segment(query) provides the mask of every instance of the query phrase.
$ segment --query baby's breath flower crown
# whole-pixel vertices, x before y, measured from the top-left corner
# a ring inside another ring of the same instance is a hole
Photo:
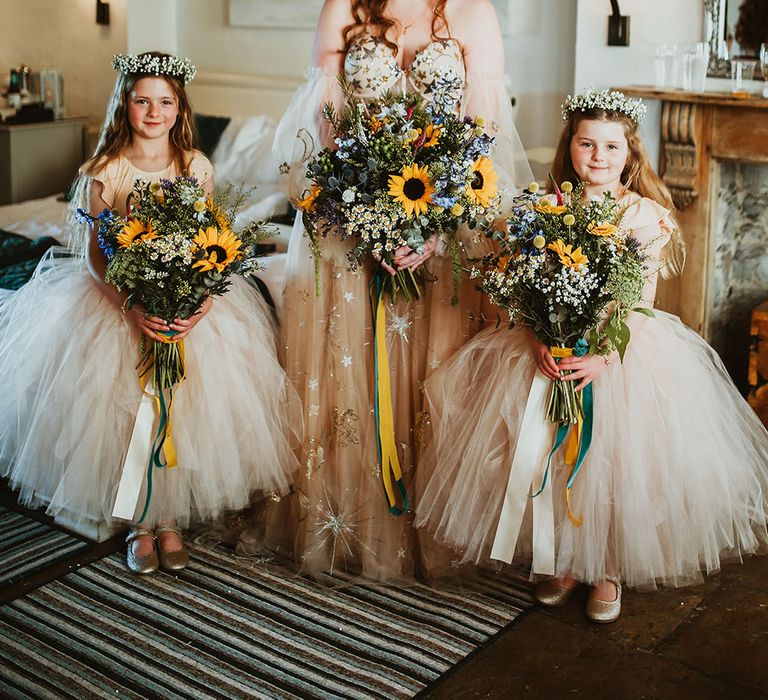
[[[194,78],[196,74],[196,68],[187,57],[183,59],[173,56],[159,56],[148,54],[115,54],[111,63],[114,69],[126,74],[168,75],[182,79],[185,85],[189,84]]]
[[[577,111],[583,112],[592,109],[599,109],[610,111],[621,112],[638,124],[642,123],[648,107],[639,99],[629,98],[619,91],[610,91],[606,89],[601,91],[590,90],[582,94],[575,96],[568,95],[561,106],[563,119],[565,121],[569,118],[570,114]]]

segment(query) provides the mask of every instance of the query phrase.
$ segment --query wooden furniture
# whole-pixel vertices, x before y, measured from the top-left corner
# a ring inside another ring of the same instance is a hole
[[[713,278],[713,255],[712,246],[715,211],[719,189],[719,160],[734,160],[747,163],[768,164],[768,100],[757,97],[742,99],[732,97],[726,93],[688,93],[676,90],[660,90],[642,87],[620,88],[626,95],[662,101],[660,173],[673,195],[681,228],[684,233],[687,247],[686,267],[682,276],[660,282],[658,296],[659,306],[681,317],[684,322],[709,340],[711,321],[709,296],[713,293],[709,286]]]
[[[85,118],[69,118],[52,121],[27,124],[0,124],[0,205],[13,203],[63,192],[68,189],[84,159],[84,130],[86,123]]]
[[[748,400],[762,422],[768,428],[768,300],[754,309],[752,314],[751,335],[751,341],[748,378],[750,388]]]

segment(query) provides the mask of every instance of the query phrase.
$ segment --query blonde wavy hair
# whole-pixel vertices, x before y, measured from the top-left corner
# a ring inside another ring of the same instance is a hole
[[[663,181],[654,171],[651,165],[636,122],[623,113],[597,108],[571,112],[567,118],[556,151],[551,171],[555,182],[569,181],[577,182],[581,179],[575,172],[570,154],[571,142],[581,122],[587,120],[614,122],[622,125],[628,146],[628,157],[620,179],[626,189],[648,198],[669,209],[674,228],[669,242],[661,252],[661,276],[667,278],[682,271],[685,259],[685,244],[675,216],[675,206],[668,188]]]

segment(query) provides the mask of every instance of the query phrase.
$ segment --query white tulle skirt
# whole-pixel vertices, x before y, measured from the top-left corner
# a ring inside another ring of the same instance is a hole
[[[76,522],[88,519],[110,524],[116,494],[142,394],[135,369],[139,356],[139,336],[96,286],[82,260],[58,248],[45,257],[27,286],[0,300],[0,471],[20,493],[20,502],[34,506],[45,504],[50,515],[62,514]],[[174,519],[181,525],[208,520],[227,510],[244,508],[258,494],[287,492],[290,474],[298,467],[293,452],[301,437],[301,417],[297,397],[276,358],[273,322],[269,307],[247,282],[237,277],[226,295],[216,298],[212,308],[185,340],[187,378],[177,391],[173,407],[173,431],[179,466],[154,470],[152,497],[145,523]],[[145,501],[141,493],[134,518],[139,516]]]
[[[632,339],[623,364],[613,363],[594,383],[594,429],[591,448],[572,489],[572,511],[584,520],[578,528],[566,517],[565,482],[570,470],[559,453],[554,459],[553,488],[555,524],[555,572],[593,583],[615,575],[630,586],[683,585],[701,580],[703,572],[718,570],[722,560],[765,550],[768,543],[768,433],[738,393],[715,352],[703,340],[674,317],[658,311]],[[522,330],[501,328],[480,333],[427,380],[425,388],[432,417],[433,440],[419,467],[433,473],[417,503],[417,524],[428,527],[441,540],[463,553],[464,561],[489,563],[515,450],[529,392],[536,369]],[[531,514],[535,499],[528,499],[513,561],[529,565],[533,555]]]

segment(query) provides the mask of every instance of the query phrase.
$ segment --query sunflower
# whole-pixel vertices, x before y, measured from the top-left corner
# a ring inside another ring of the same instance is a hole
[[[123,227],[122,231],[117,237],[118,244],[123,248],[128,248],[134,243],[148,241],[157,237],[157,233],[151,220],[146,223],[136,219],[130,219]]]
[[[480,157],[475,163],[473,167],[472,181],[467,191],[470,200],[486,208],[490,206],[492,199],[497,195],[498,191],[497,183],[498,177],[491,160],[485,157]]]
[[[418,215],[426,213],[434,190],[430,182],[427,166],[420,166],[415,163],[404,167],[401,175],[391,175],[388,183],[389,187],[388,194],[401,203],[408,217],[412,218],[414,213]]]
[[[204,257],[193,264],[192,267],[204,272],[215,269],[219,273],[240,256],[241,242],[230,229],[220,231],[214,227],[209,227],[204,230],[200,228],[194,239],[198,251],[203,251]]]

